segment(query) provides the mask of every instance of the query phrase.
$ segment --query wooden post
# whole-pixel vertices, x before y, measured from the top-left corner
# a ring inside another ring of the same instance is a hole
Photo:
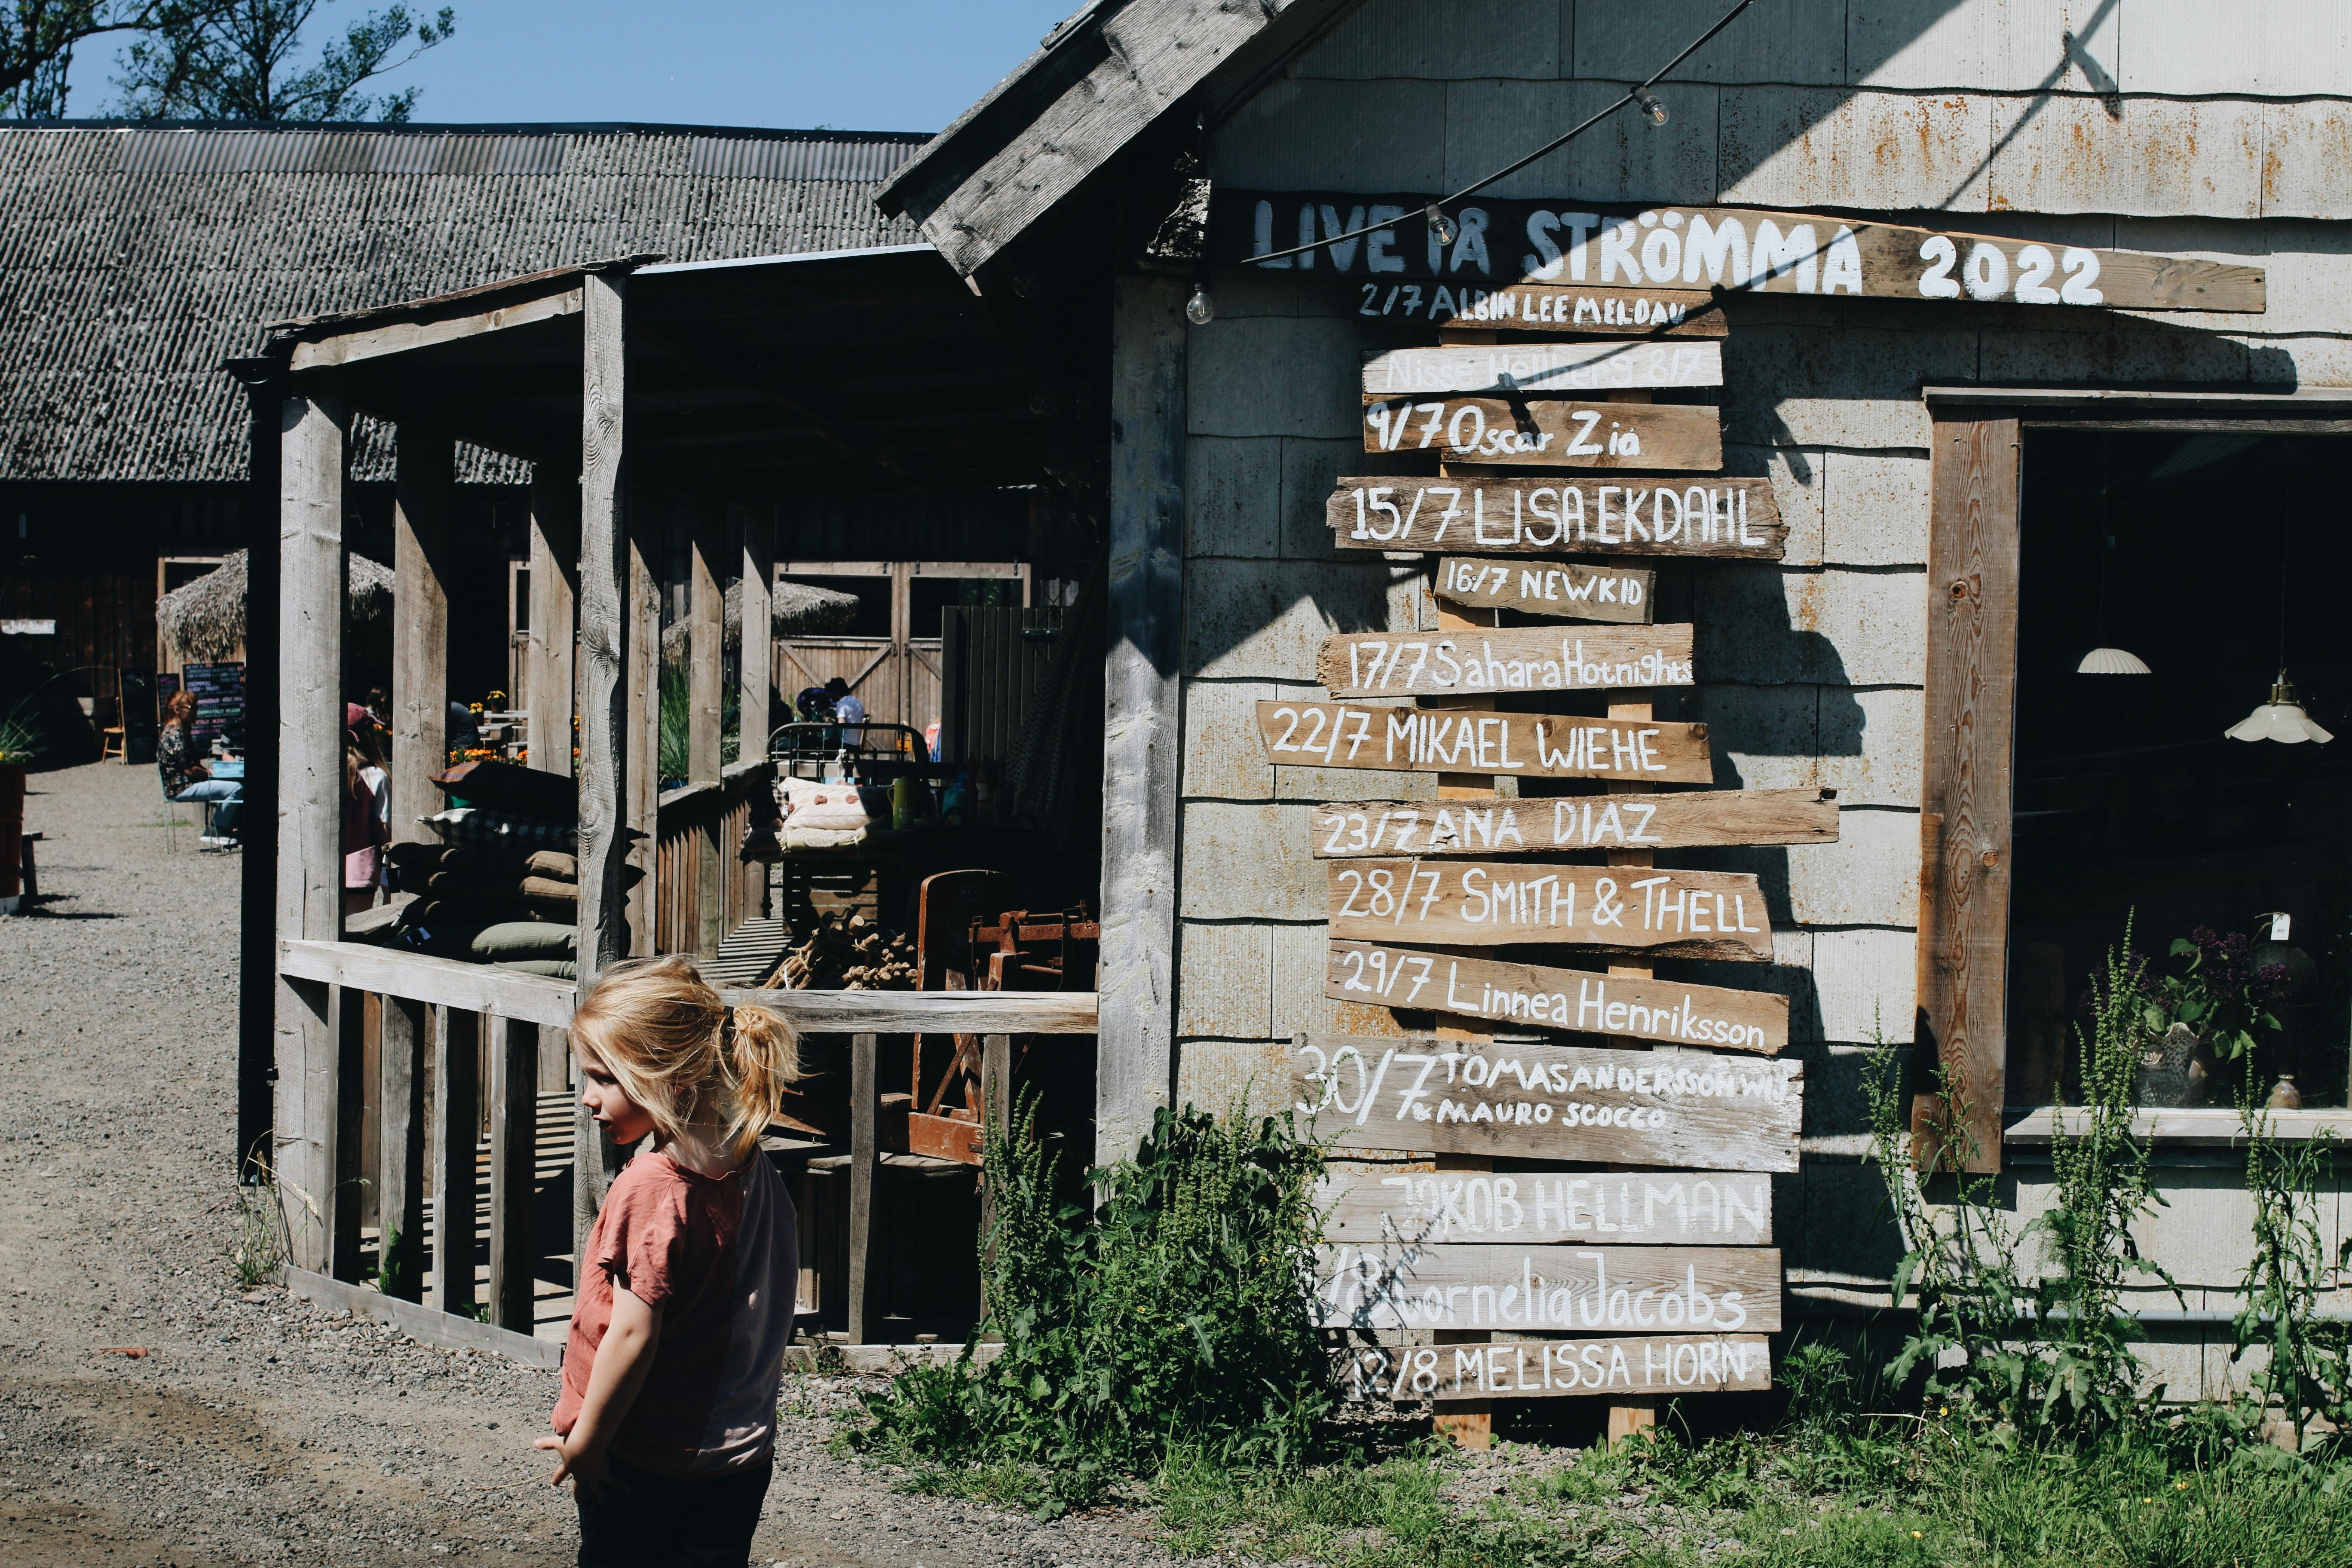
[[[769,503],[730,509],[740,527],[742,543],[740,565],[741,621],[740,659],[739,761],[763,756],[773,711],[773,640],[772,595],[774,563],[774,516]]]
[[[328,1212],[330,1226],[330,1249],[325,1272],[338,1280],[355,1282],[363,1278],[361,1265],[367,1173],[364,1163],[366,993],[346,986],[336,986],[332,997],[336,1068],[334,1159]]]
[[[431,1121],[432,1155],[435,1174],[433,1282],[429,1304],[443,1313],[471,1316],[476,1301],[478,1173],[476,1159],[478,1105],[478,1043],[480,1016],[437,1005],[431,1011],[434,1061],[434,1104]]]
[[[576,958],[580,984],[584,987],[600,969],[630,952],[625,872],[630,860],[632,765],[639,762],[629,736],[633,700],[627,687],[629,636],[634,618],[632,557],[623,510],[624,359],[622,277],[599,273],[583,278],[583,393],[580,506],[578,849],[580,898]]]
[[[574,666],[580,559],[580,489],[572,475],[554,473],[551,462],[537,464],[530,493],[530,642],[528,686],[516,699],[528,703],[529,763],[533,769],[568,775],[572,772],[572,720],[575,712]]]
[[[425,1154],[424,1055],[428,1036],[425,1003],[385,994],[379,1058],[381,1122],[379,1147],[380,1285],[385,1294],[412,1301],[421,1300],[424,1230],[423,1177]]]
[[[446,430],[404,421],[397,428],[394,554],[394,575],[390,779],[390,826],[394,842],[427,841],[434,836],[418,819],[443,809],[440,791],[429,781],[447,766],[448,586],[450,567],[450,518],[454,484],[454,441]]]
[[[588,1262],[588,1239],[606,1193],[624,1162],[625,1152],[616,1147],[581,1103],[573,1105],[572,1172],[572,1248],[576,1284]]]
[[[2011,760],[2018,618],[2020,437],[2017,420],[1938,421],[1933,426],[1923,813],[1939,823],[1937,852],[1927,868],[1920,912],[1918,1018],[1948,1075],[1959,1105],[1915,1107],[1915,1146],[1945,1150],[1944,1163],[1985,1174],[2000,1171],[2004,1098],[2012,786]]]
[[[725,513],[708,503],[698,503],[693,512],[689,569],[688,639],[688,774],[693,782],[718,781],[721,772],[723,659],[723,583],[726,552]],[[696,953],[714,955],[727,930],[727,911],[723,909],[719,837],[724,816],[713,808],[693,838],[691,873],[697,880],[697,928],[690,935]]]
[[[282,370],[273,365],[247,384],[251,440],[244,520],[247,556],[247,773],[239,877],[238,1031],[236,1153],[238,1182],[252,1183],[277,1157],[272,1136],[277,1103],[278,1007],[277,900],[278,868],[277,789],[278,770],[276,727],[266,717],[279,712],[279,510],[283,474],[280,428],[284,405]]]
[[[274,928],[279,939],[335,940],[341,935],[341,632],[345,595],[343,524],[346,407],[322,392],[307,392],[282,404],[279,528],[279,699],[278,711],[278,868]],[[277,1077],[273,1163],[290,1230],[289,1262],[320,1272],[329,1265],[336,1196],[340,1052],[326,984],[278,977],[274,1027]]]
[[[846,1329],[851,1344],[867,1343],[869,1328],[879,1320],[872,1298],[874,1283],[873,1204],[879,1156],[877,1123],[879,1090],[877,1035],[861,1032],[851,1038],[850,1142]]]
[[[983,1037],[982,1060],[982,1114],[987,1125],[1007,1141],[1012,1136],[1015,1093],[1013,1083],[1013,1039],[1010,1035],[993,1034]],[[985,1280],[995,1258],[994,1231],[998,1173],[982,1168],[981,1231],[983,1246],[982,1267],[983,1283],[982,1313],[987,1310]]]
[[[489,1321],[520,1333],[530,1333],[534,1326],[534,1250],[531,1220],[535,1171],[537,1025],[500,1017],[488,1022],[493,1033],[491,1056]]]
[[[630,758],[625,803],[630,881],[627,891],[628,953],[646,957],[656,951],[656,831],[661,776],[659,749],[662,530],[646,508],[631,507],[628,531],[630,623],[627,634],[627,743]]]
[[[1106,1163],[1131,1154],[1172,1094],[1179,832],[1187,350],[1183,279],[1126,275],[1114,280],[1108,538],[1109,634],[1107,664],[1100,963],[1101,1023],[1097,1038],[1097,1160]]]

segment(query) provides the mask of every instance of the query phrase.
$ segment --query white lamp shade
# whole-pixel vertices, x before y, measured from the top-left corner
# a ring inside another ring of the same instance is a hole
[[[2248,742],[2271,741],[2290,744],[2315,742],[2325,744],[2333,739],[2333,734],[2314,721],[2298,702],[2269,702],[2255,708],[2247,718],[2225,731],[2226,738]]]
[[[2095,647],[2086,654],[2077,667],[2077,673],[2095,675],[2144,675],[2151,673],[2150,667],[2137,656],[2126,650],[2113,647]]]

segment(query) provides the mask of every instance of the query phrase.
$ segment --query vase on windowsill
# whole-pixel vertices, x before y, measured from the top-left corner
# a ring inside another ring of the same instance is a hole
[[[2135,1102],[2144,1107],[2176,1108],[2204,1105],[2210,1100],[2219,1076],[2203,1047],[2203,1037],[2186,1024],[2176,1022],[2145,1048],[2137,1079]]]

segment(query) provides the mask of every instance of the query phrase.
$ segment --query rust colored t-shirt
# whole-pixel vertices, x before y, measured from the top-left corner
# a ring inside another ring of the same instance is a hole
[[[789,1197],[765,1156],[755,1153],[741,1169],[723,1177],[705,1177],[656,1152],[635,1158],[613,1182],[593,1226],[562,1364],[562,1392],[551,1421],[558,1435],[568,1435],[579,1417],[597,1349],[610,1327],[615,1281],[663,1314],[659,1338],[641,1389],[614,1436],[610,1453],[646,1469],[681,1477],[720,1473],[760,1461],[772,1445],[782,1363],[792,1332],[798,1279],[796,1217]]]

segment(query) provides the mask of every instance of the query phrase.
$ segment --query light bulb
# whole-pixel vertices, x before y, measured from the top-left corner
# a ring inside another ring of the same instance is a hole
[[[1670,116],[1666,106],[1654,94],[1644,89],[1635,91],[1634,100],[1654,127],[1663,127],[1668,122]]]
[[[1199,282],[1185,307],[1186,319],[1195,326],[1204,326],[1213,321],[1215,314],[1214,303],[1203,282]]]
[[[1458,236],[1458,227],[1455,222],[1433,202],[1425,208],[1425,215],[1431,232],[1441,246],[1451,246]]]

